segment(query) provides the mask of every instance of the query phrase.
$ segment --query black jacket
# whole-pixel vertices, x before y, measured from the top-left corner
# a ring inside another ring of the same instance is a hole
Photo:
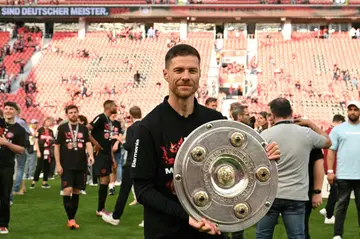
[[[125,164],[125,166],[127,166],[131,165],[132,161],[133,148],[134,144],[135,137],[135,131],[137,128],[140,122],[140,120],[135,122],[127,129],[126,134],[126,140],[124,144],[123,143],[123,147],[127,152],[127,158]]]

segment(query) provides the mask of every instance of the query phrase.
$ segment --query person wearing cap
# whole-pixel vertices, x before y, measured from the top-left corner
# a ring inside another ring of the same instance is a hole
[[[332,145],[328,151],[327,160],[327,178],[330,185],[336,183],[338,192],[338,204],[335,215],[334,235],[333,239],[342,239],[344,232],[344,224],[348,207],[350,200],[351,192],[354,191],[355,197],[355,201],[357,208],[360,209],[360,157],[359,159],[360,151],[359,143],[360,141],[360,101],[350,101],[347,106],[348,119],[349,120],[333,128],[330,134]],[[336,176],[334,172],[334,165],[335,157],[337,157],[336,170]],[[360,212],[358,209],[358,217],[360,218]]]

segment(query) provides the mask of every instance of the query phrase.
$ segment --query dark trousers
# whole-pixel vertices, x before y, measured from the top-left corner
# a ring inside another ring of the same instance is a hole
[[[39,177],[42,170],[43,172],[43,181],[48,181],[49,172],[50,168],[50,164],[48,160],[44,160],[43,157],[43,156],[42,154],[40,158],[38,158],[38,159],[36,168],[34,176],[34,180],[35,182],[39,181]]]
[[[352,190],[354,190],[355,196],[355,203],[357,208],[358,216],[358,224],[360,227],[360,180],[342,180],[338,179],[337,181],[338,199],[338,204],[336,210],[336,217],[334,229],[334,236],[343,236],[344,230],[344,224],[347,212],[348,206],[350,202],[350,198]]]
[[[309,222],[311,213],[313,208],[312,207],[312,195],[309,195],[309,198],[310,200],[306,202],[305,207],[305,239],[309,239],[311,238],[309,232]]]
[[[48,175],[49,178],[53,178],[54,176],[56,166],[56,162],[55,162],[54,158],[52,158],[49,166],[49,175],[48,173],[49,177]]]
[[[14,167],[0,167],[0,227],[4,227],[8,228],[8,226],[10,219],[10,195],[12,190],[13,184]]]
[[[95,168],[93,164],[91,171],[92,169],[92,180],[93,184],[97,184],[98,182],[98,178],[95,172]]]
[[[123,168],[122,183],[120,189],[119,195],[116,202],[115,209],[113,213],[113,218],[116,219],[120,219],[120,218],[122,215],[127,202],[130,191],[133,184],[130,173],[131,172],[131,168],[130,165],[125,165]]]
[[[225,238],[226,239],[231,239],[229,238],[236,239],[244,239],[244,231],[237,231],[239,232],[235,232],[229,234],[224,234]],[[230,238],[230,234],[233,236],[231,237]]]
[[[327,203],[325,208],[326,208],[327,215],[326,216],[329,220],[334,214],[335,207],[338,199],[337,187],[336,184],[334,185],[330,185],[330,192]]]

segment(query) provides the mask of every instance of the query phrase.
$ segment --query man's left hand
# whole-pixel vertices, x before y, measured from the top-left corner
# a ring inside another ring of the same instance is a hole
[[[312,199],[312,207],[315,208],[319,207],[322,203],[322,195],[320,194],[313,194]]]
[[[273,142],[271,143],[266,146],[266,150],[269,160],[279,160],[280,158],[280,150],[278,144],[275,142]]]

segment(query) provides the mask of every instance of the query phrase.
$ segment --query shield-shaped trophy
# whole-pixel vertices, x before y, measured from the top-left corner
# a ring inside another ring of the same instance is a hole
[[[243,230],[256,224],[269,210],[276,196],[278,179],[276,162],[268,160],[265,148],[267,143],[256,131],[244,124],[227,120],[217,120],[205,124],[194,130],[186,139],[180,148],[177,154],[174,167],[174,184],[177,195],[182,205],[190,216],[198,220],[205,218],[216,224],[221,232],[234,232]]]

